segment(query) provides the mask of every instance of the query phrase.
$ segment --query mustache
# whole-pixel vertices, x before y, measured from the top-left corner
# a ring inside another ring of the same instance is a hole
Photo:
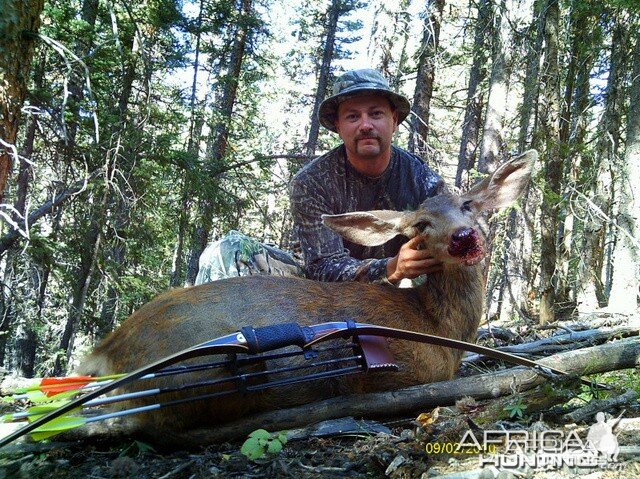
[[[357,135],[355,138],[356,141],[361,140],[367,139],[371,139],[380,140],[380,136],[375,134],[360,134],[362,135]]]

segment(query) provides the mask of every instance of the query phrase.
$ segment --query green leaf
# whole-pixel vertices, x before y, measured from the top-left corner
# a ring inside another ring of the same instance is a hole
[[[251,460],[261,459],[265,454],[265,448],[259,444],[260,439],[255,437],[249,437],[243,444],[241,448],[241,453]]]
[[[267,448],[267,452],[271,454],[277,454],[281,452],[283,448],[283,444],[277,439],[273,439],[275,440],[270,441]]]
[[[251,438],[255,438],[270,439],[271,437],[271,433],[263,429],[258,429],[249,434],[250,439]]]

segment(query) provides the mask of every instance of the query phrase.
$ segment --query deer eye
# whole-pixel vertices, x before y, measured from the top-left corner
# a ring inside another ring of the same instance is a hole
[[[460,209],[464,212],[470,212],[473,201],[471,200],[466,200],[462,205]]]
[[[420,221],[416,223],[413,225],[417,230],[421,232],[425,230],[427,228],[432,226],[431,222],[424,220],[425,221]]]

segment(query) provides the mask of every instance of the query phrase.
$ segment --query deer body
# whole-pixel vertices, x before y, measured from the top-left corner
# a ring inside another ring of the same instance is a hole
[[[480,261],[484,254],[484,243],[475,223],[476,216],[483,210],[499,208],[516,198],[524,189],[535,152],[530,152],[504,165],[480,185],[461,197],[445,193],[429,199],[415,212],[378,212],[352,213],[325,218],[325,223],[352,241],[373,245],[384,242],[398,234],[424,236],[424,247],[444,263],[444,271],[427,276],[426,282],[419,287],[402,289],[389,285],[354,283],[324,283],[298,278],[259,276],[233,278],[164,293],[139,309],[105,340],[84,363],[80,372],[100,375],[133,370],[161,358],[212,338],[232,333],[246,325],[257,327],[280,323],[296,322],[302,325],[351,319],[360,322],[428,333],[466,341],[473,341],[482,314],[484,289]],[[148,430],[177,430],[225,422],[251,412],[301,404],[347,391],[364,392],[395,389],[412,385],[450,379],[459,366],[461,352],[437,346],[389,340],[390,349],[401,368],[400,372],[367,374],[280,388],[227,400],[223,398],[195,403],[137,417],[133,427]],[[179,376],[164,381],[188,381],[194,378]]]

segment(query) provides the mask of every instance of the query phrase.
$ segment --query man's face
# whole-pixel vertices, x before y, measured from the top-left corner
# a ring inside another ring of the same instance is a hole
[[[360,159],[374,159],[390,151],[392,138],[397,126],[398,115],[387,98],[379,95],[365,95],[347,99],[339,105],[335,125],[338,133],[344,143],[349,154]]]

